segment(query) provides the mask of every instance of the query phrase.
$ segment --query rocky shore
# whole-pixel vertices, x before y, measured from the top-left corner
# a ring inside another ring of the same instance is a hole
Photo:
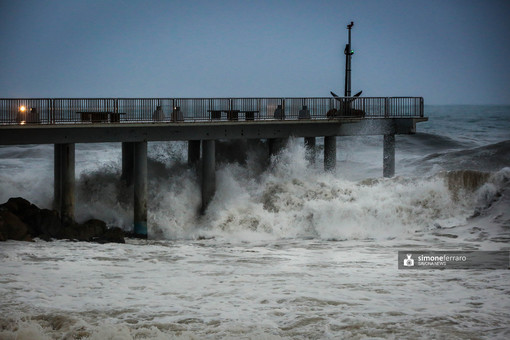
[[[39,238],[48,241],[55,239],[67,239],[77,241],[82,241],[102,243],[125,243],[123,230],[117,227],[108,228],[105,222],[97,219],[92,219],[80,224],[75,222],[66,223],[62,223],[58,212],[54,210],[42,209],[19,196],[18,198],[10,198],[7,202],[0,205],[0,241],[12,240],[31,241],[35,238]]]

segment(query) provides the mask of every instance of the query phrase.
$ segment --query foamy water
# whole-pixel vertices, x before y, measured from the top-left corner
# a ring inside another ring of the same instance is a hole
[[[499,112],[493,107],[463,110],[475,123],[466,123],[459,115],[445,120],[449,107],[428,107],[431,122],[423,124],[423,134],[397,137],[397,177],[382,179],[382,137],[338,138],[337,173],[324,173],[319,151],[315,167],[307,164],[302,140],[295,140],[264,169],[260,150],[249,151],[245,163],[221,163],[217,171],[217,192],[205,215],[199,217],[200,189],[196,173],[186,167],[186,143],[149,143],[149,231],[152,241],[129,240],[125,245],[80,243],[64,241],[27,243],[11,241],[0,243],[0,339],[94,339],[243,338],[256,339],[303,338],[426,338],[509,338],[510,284],[508,270],[449,270],[398,271],[397,250],[510,250],[510,153],[508,107],[500,113],[499,126],[493,126]],[[120,145],[114,144],[77,145],[77,219],[100,218],[112,225],[132,228],[131,192],[120,184]],[[0,201],[20,195],[43,207],[49,207],[52,195],[52,146],[21,146],[0,148]],[[459,129],[446,133],[444,123],[456,117]]]

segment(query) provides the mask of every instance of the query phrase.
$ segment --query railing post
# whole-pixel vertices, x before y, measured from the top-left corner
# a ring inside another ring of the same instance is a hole
[[[47,105],[47,119],[48,123],[51,123],[51,118],[50,114],[51,110],[50,105],[50,99],[46,99]]]
[[[48,119],[50,124],[54,124],[55,123],[54,118],[53,104],[53,100],[51,98],[49,99],[48,100]]]
[[[285,98],[282,98],[282,118],[283,120],[285,116],[286,118],[286,109]]]

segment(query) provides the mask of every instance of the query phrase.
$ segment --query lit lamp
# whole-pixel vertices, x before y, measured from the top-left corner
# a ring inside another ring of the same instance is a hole
[[[18,123],[21,125],[24,125],[26,122],[26,106],[22,105],[21,105],[18,110],[16,121]]]

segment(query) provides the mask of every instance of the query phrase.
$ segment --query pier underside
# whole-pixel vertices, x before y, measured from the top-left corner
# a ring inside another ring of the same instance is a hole
[[[268,156],[277,154],[285,145],[290,137],[304,137],[304,143],[308,150],[309,162],[314,162],[316,152],[315,143],[316,137],[324,137],[324,170],[335,171],[337,136],[383,135],[383,175],[388,178],[395,174],[395,134],[413,134],[416,130],[416,123],[427,120],[427,118],[386,118],[366,119],[353,117],[340,119],[278,121],[190,122],[124,124],[120,123],[98,124],[64,124],[8,125],[0,126],[0,145],[31,144],[55,144],[54,161],[55,176],[54,193],[54,208],[60,212],[63,221],[70,221],[74,219],[75,200],[74,196],[75,158],[74,148],[76,143],[122,142],[122,179],[128,187],[133,186],[134,204],[133,231],[140,236],[147,236],[147,213],[148,207],[147,180],[147,142],[156,141],[188,141],[188,166],[195,168],[201,176],[202,194],[201,212],[204,213],[215,194],[216,184],[215,170],[216,166],[215,148],[216,140],[246,139],[251,141],[265,139],[268,145]]]
[[[299,137],[343,136],[366,135],[409,134],[416,132],[416,123],[426,121],[428,118],[382,118],[368,119],[347,118],[343,119],[321,120],[233,122],[223,122],[128,124],[117,123],[100,125],[70,124],[46,125],[12,125],[0,126],[0,145],[33,144],[123,142],[154,141],[181,141],[219,139],[255,139]]]

